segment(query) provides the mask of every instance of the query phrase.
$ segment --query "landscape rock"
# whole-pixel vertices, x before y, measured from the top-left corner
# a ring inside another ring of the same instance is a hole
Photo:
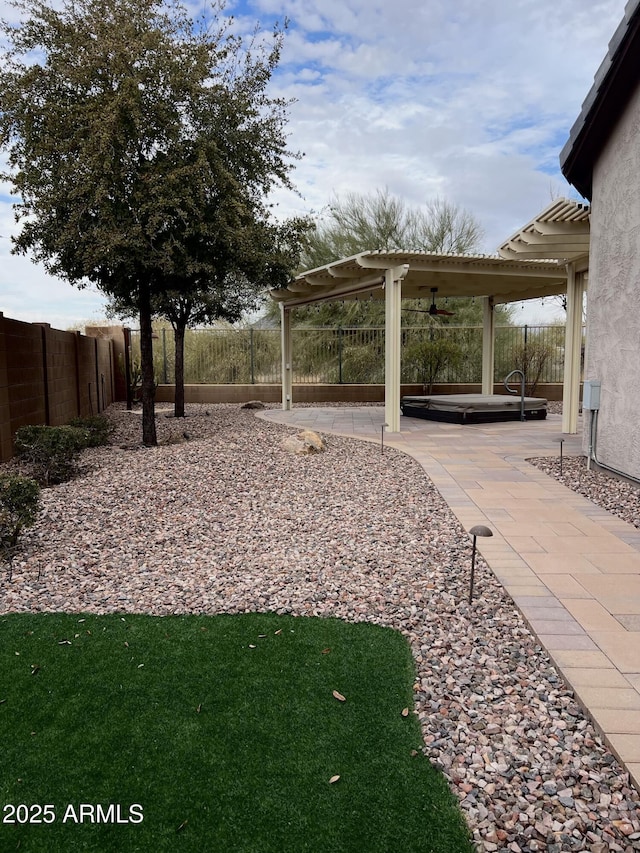
[[[323,452],[325,449],[325,444],[321,437],[316,433],[310,430],[304,430],[298,434],[285,437],[282,442],[283,448],[295,454],[302,455],[306,455]]]

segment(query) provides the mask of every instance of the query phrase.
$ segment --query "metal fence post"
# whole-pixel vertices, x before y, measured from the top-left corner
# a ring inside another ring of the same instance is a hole
[[[339,384],[343,384],[343,368],[342,364],[343,344],[343,330],[340,325],[338,328],[338,349],[339,371]]]
[[[166,330],[164,327],[162,330],[163,360],[163,375],[164,385],[168,384],[168,369],[167,360],[166,337]]]
[[[255,384],[255,365],[254,342],[254,329],[252,328],[249,330],[250,334],[250,364],[251,384]]]

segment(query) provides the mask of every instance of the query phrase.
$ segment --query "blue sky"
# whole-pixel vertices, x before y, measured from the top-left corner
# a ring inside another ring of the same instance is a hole
[[[624,10],[624,0],[442,0],[229,0],[226,7],[239,31],[250,33],[258,20],[269,31],[275,20],[290,19],[281,64],[272,81],[272,94],[296,99],[290,109],[290,148],[305,153],[293,176],[299,195],[280,189],[274,196],[279,216],[322,211],[337,194],[374,192],[385,187],[414,207],[438,196],[466,208],[478,218],[486,231],[482,250],[489,253],[557,196],[577,197],[559,173],[558,156]],[[102,297],[53,280],[27,259],[11,257],[8,236],[16,231],[6,184],[0,190],[0,310],[8,316],[31,321],[43,320],[61,328],[102,315]],[[550,317],[549,309],[531,305],[520,315],[529,322]],[[0,12],[6,17],[8,6],[0,0]],[[203,7],[195,1],[191,6],[197,13]]]

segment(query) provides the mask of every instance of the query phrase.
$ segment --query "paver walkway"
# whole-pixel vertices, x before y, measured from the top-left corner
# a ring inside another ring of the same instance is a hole
[[[546,421],[501,423],[463,426],[402,417],[400,434],[385,434],[384,443],[407,452],[420,463],[466,530],[479,523],[491,527],[493,538],[478,538],[477,545],[487,563],[502,583],[618,758],[626,765],[636,786],[640,789],[640,531],[567,488],[525,461],[529,457],[559,454],[561,437],[565,455],[581,454],[580,436],[562,436],[560,415],[549,415]],[[259,414],[267,419],[297,427],[380,442],[385,409],[378,407],[270,409]]]

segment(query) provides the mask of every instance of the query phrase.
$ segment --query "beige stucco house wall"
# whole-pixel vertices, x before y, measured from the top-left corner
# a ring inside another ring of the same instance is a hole
[[[592,446],[595,461],[634,478],[640,478],[640,61],[640,0],[628,0],[623,19],[610,41],[608,50],[560,157],[561,168],[565,176],[591,204],[586,349],[584,379],[601,381],[600,407],[597,416],[585,411],[584,448],[586,454]]]
[[[613,131],[594,167],[592,198],[585,379],[601,379],[601,407],[597,416],[596,455],[599,461],[640,479],[640,85]],[[589,446],[588,412],[584,435],[585,453]]]

